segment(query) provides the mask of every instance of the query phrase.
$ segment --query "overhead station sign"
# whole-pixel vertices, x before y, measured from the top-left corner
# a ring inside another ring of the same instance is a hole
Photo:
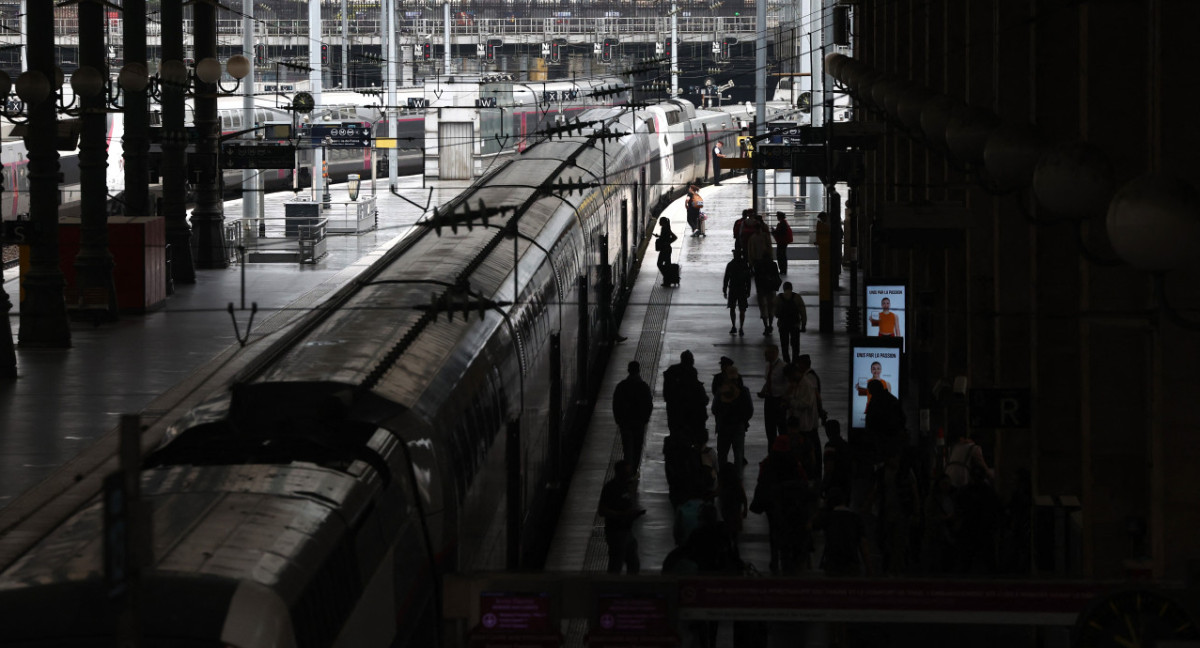
[[[305,144],[315,147],[320,146],[327,146],[331,148],[365,148],[370,147],[372,134],[370,125],[346,124],[313,124],[305,129],[302,133],[302,137]]]
[[[221,144],[221,169],[289,169],[295,167],[295,156],[296,148],[292,146],[272,144],[267,145],[257,144],[243,144],[230,142]]]

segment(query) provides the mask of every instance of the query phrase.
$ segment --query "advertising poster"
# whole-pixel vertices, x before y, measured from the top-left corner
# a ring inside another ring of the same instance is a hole
[[[877,382],[887,391],[898,398],[901,394],[901,357],[900,340],[858,338],[853,342],[851,349],[850,386],[850,427],[862,429],[866,427],[866,411],[870,398],[870,383]]]
[[[867,282],[865,287],[866,293],[864,302],[866,309],[866,335],[872,337],[902,338],[907,335],[907,323],[906,286],[899,282],[889,282],[881,281],[877,283]]]

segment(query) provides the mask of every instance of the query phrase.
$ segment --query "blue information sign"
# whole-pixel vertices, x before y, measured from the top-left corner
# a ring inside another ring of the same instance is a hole
[[[325,145],[335,148],[362,148],[369,147],[371,143],[371,126],[352,124],[348,125],[338,124],[313,124],[304,131],[304,138],[311,141],[312,146],[320,146]]]

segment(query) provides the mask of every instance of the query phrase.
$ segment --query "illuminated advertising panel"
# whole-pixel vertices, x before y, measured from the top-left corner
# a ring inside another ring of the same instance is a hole
[[[878,338],[857,338],[852,341],[850,357],[850,417],[850,427],[862,429],[866,427],[866,411],[870,398],[870,383],[877,382],[887,391],[898,398],[901,396],[902,355],[900,347],[901,339]]]
[[[876,279],[865,282],[866,336],[877,337],[904,338],[908,333],[906,287],[902,281]]]

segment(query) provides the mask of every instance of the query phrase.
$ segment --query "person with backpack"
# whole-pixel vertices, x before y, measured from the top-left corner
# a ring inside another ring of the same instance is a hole
[[[853,458],[850,446],[846,439],[842,437],[838,420],[826,420],[824,425],[827,438],[823,451],[822,463],[824,467],[823,492],[827,494],[833,489],[840,489],[842,493],[851,494],[853,470]]]
[[[793,242],[793,231],[786,219],[786,214],[782,211],[776,212],[777,223],[771,232],[776,243],[776,258],[778,265],[778,271],[781,276],[786,276],[788,260],[787,251],[787,246]]]
[[[789,438],[785,435],[776,438],[767,457],[760,463],[758,477],[749,511],[759,514],[766,514],[768,520],[770,556],[769,568],[772,574],[786,573],[795,574],[807,557],[807,550],[811,550],[811,538],[804,537],[811,531],[807,514],[810,503],[807,476],[794,454]]]
[[[982,448],[973,442],[969,433],[960,433],[954,441],[948,453],[945,474],[950,478],[951,484],[956,489],[966,487],[970,481],[971,471],[975,466],[981,469],[989,480],[994,476],[993,470],[989,468],[983,454]]]
[[[614,477],[603,486],[597,512],[605,519],[605,537],[608,548],[608,573],[619,574],[624,566],[628,574],[638,574],[640,567],[637,540],[633,533],[634,520],[646,513],[645,509],[638,508],[636,497],[636,482],[633,478],[635,467],[633,463],[625,460],[619,460],[614,465]]]
[[[669,366],[663,374],[663,396],[666,406],[669,432],[673,435],[678,434],[683,439],[694,440],[696,434],[704,429],[708,418],[707,409],[709,399],[698,376],[695,366],[694,356],[689,349],[681,353],[679,363]]]
[[[742,217],[735,221],[732,229],[735,245],[735,249],[746,255],[749,239],[753,235],[757,228],[757,221],[754,217],[755,212],[752,208],[743,209]]]
[[[748,390],[744,387],[736,367],[730,365],[726,370],[726,376],[719,388],[719,394],[713,401],[712,411],[716,422],[717,453],[720,460],[725,461],[731,448],[734,456],[733,461],[740,476],[745,459],[745,437],[749,422],[753,415],[753,404]]]
[[[688,224],[692,230],[691,236],[694,237],[701,235],[701,215],[704,205],[704,200],[695,184],[691,184],[688,189],[688,197],[685,203]]]
[[[901,461],[901,455],[897,452],[892,452],[875,472],[873,478],[873,486],[868,497],[869,508],[878,505],[878,517],[880,546],[883,556],[883,573],[903,576],[907,570],[912,529],[917,522],[919,496],[916,478],[910,466]]]
[[[733,259],[727,264],[723,279],[723,294],[726,299],[731,323],[730,335],[736,334],[744,336],[744,322],[753,274],[741,250],[735,248]]]
[[[775,296],[773,308],[779,331],[781,355],[786,363],[791,363],[795,356],[799,356],[799,347],[800,333],[806,330],[807,316],[805,302],[798,292],[793,292],[792,282],[784,282],[782,286],[783,292]]]
[[[776,266],[775,261],[769,258],[764,258],[755,263],[753,268],[757,302],[760,313],[760,317],[764,325],[764,335],[769,335],[773,332],[775,292],[780,287],[780,278]]]

